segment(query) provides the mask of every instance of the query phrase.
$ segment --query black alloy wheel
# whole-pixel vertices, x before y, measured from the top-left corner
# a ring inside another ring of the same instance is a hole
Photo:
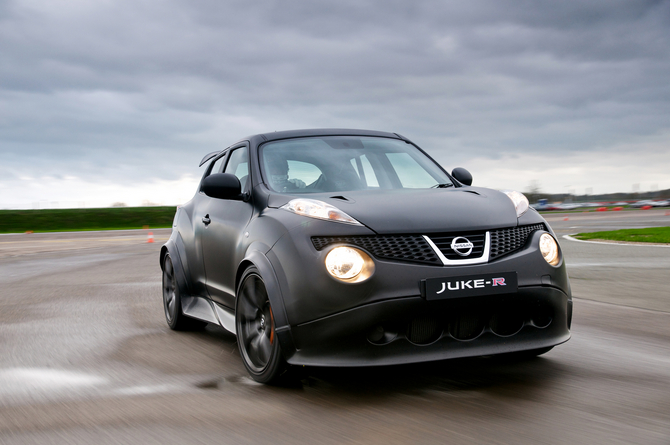
[[[253,379],[262,383],[276,383],[287,367],[281,353],[279,343],[276,335],[274,318],[264,282],[258,271],[255,267],[249,267],[244,274],[237,292],[236,305],[236,328],[238,345],[245,367]]]
[[[163,268],[162,284],[163,292],[163,304],[167,323],[170,328],[174,330],[191,330],[202,329],[207,323],[202,321],[193,319],[188,317],[183,314],[181,306],[181,298],[172,261],[169,254],[166,254],[164,259]]]

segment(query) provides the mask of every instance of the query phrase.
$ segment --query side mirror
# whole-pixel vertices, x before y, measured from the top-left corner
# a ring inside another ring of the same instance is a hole
[[[208,176],[202,181],[200,189],[205,194],[210,197],[221,199],[241,199],[241,184],[238,178],[234,175],[230,173],[216,173]]]
[[[468,170],[459,167],[452,170],[452,176],[458,181],[463,184],[468,186],[472,185],[472,176]]]

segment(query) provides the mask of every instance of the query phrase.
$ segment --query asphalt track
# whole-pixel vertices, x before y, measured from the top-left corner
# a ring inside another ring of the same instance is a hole
[[[148,243],[145,231],[0,235],[0,444],[89,444],[120,443],[137,444],[246,443],[373,444],[437,443],[480,444],[670,444],[670,247],[597,244],[560,240],[568,264],[575,300],[572,340],[537,359],[520,361],[486,358],[447,361],[425,365],[350,370],[334,369],[305,369],[303,381],[293,387],[265,387],[247,379],[232,335],[213,327],[197,333],[174,333],[167,328],[162,311],[158,251],[170,230],[154,230],[156,243]],[[545,215],[558,235],[628,227],[670,226],[670,217],[662,210],[557,214]]]

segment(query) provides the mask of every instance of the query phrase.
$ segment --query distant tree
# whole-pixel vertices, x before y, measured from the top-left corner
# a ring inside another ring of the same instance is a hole
[[[127,204],[123,202],[116,202],[112,204],[112,207],[127,207]]]
[[[531,203],[535,203],[539,201],[539,199],[547,197],[541,191],[539,183],[537,180],[532,180],[526,190],[525,193],[526,196]]]

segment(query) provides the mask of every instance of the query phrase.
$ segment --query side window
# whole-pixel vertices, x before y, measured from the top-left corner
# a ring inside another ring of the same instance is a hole
[[[228,162],[223,173],[231,173],[240,179],[242,193],[248,191],[248,180],[249,170],[247,146],[238,148],[231,152]]]
[[[224,154],[214,161],[211,170],[209,174],[220,173],[222,172],[222,168],[226,155]]]

